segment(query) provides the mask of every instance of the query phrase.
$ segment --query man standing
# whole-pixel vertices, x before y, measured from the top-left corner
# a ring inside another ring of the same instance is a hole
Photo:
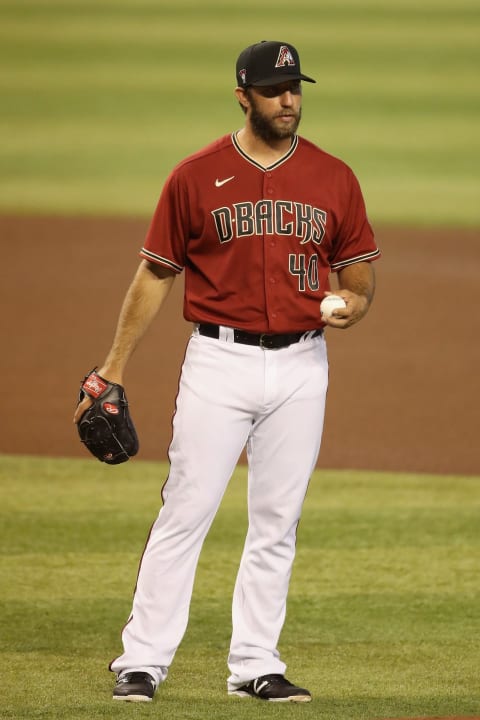
[[[185,270],[184,318],[194,324],[182,369],[169,450],[170,471],[162,493],[163,505],[151,531],[140,566],[132,612],[123,632],[123,653],[110,664],[118,679],[113,694],[116,700],[149,701],[164,680],[186,628],[195,571],[202,545],[243,448],[247,447],[249,527],[234,589],[228,687],[229,694],[275,701],[309,702],[310,692],[287,681],[277,645],[285,617],[288,588],[295,552],[296,532],[307,487],[320,449],[328,375],[324,325],[346,329],[365,316],[374,294],[374,275],[371,261],[379,257],[357,179],[346,165],[296,134],[301,115],[302,82],[316,82],[301,73],[298,52],[289,43],[265,41],[246,48],[237,59],[235,95],[245,115],[245,126],[184,160],[172,171],[164,187],[141,254],[142,261],[126,295],[111,350],[98,374],[121,385],[127,361],[166,298],[176,275]],[[329,289],[329,272],[338,272],[339,289],[346,305],[324,323],[318,306]],[[90,401],[85,398],[74,415],[77,422]]]

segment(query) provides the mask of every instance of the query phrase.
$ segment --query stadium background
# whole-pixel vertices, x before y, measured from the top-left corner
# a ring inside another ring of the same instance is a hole
[[[70,420],[80,378],[95,364],[101,364],[110,343],[121,300],[137,264],[137,255],[166,174],[183,156],[241,124],[242,118],[233,96],[235,56],[245,45],[267,37],[285,39],[300,48],[303,66],[319,83],[305,88],[301,133],[350,164],[360,179],[383,258],[378,265],[378,293],[370,314],[361,325],[344,334],[329,332],[331,382],[320,467],[479,473],[480,448],[477,441],[480,349],[477,305],[480,250],[480,186],[478,6],[471,0],[406,2],[393,6],[383,1],[300,2],[292,9],[290,3],[209,3],[113,0],[78,2],[1,2],[1,93],[0,235],[2,250],[0,383],[5,424],[0,441],[0,452],[82,457],[83,453]],[[142,441],[141,459],[165,459],[170,433],[170,420],[188,326],[181,320],[181,279],[167,307],[130,364],[125,383]]]

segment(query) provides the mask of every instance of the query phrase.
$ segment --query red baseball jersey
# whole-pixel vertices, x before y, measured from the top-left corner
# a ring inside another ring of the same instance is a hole
[[[259,333],[283,333],[315,329],[322,326],[319,304],[329,286],[329,274],[353,263],[374,260],[379,256],[358,181],[348,165],[296,135],[288,153],[270,167],[265,168],[243,152],[233,133],[223,137],[181,162],[170,174],[165,184],[140,255],[147,260],[164,265],[178,273],[185,269],[184,318],[189,321],[219,324]]]

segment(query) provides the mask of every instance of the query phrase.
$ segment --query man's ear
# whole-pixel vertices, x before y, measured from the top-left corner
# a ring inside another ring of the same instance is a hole
[[[249,102],[247,94],[243,88],[239,87],[237,87],[234,92],[237,99],[242,108],[246,112],[249,106]]]

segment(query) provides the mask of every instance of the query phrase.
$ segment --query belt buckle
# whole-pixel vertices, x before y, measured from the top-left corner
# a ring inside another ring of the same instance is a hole
[[[270,335],[267,333],[261,333],[259,339],[259,346],[264,349],[275,349],[276,347],[274,340],[274,336]]]

